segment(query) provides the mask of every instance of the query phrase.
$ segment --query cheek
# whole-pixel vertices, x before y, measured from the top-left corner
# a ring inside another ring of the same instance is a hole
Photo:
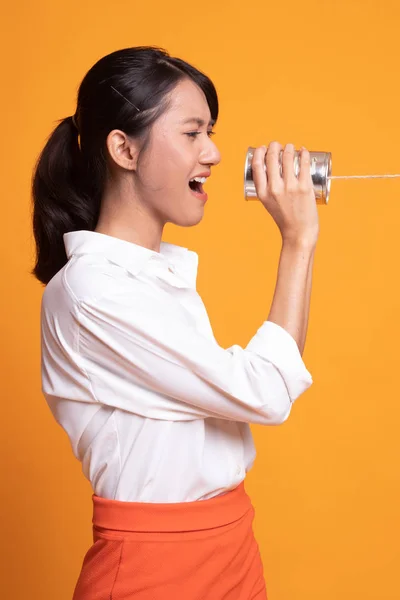
[[[177,139],[173,144],[167,140],[160,141],[147,155],[145,169],[142,174],[145,186],[154,191],[173,189],[186,183],[194,168],[195,161],[192,160],[191,155],[190,148],[185,147],[185,141]]]

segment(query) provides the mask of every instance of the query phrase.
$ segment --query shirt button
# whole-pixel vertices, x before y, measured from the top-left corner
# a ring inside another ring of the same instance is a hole
[[[241,474],[241,472],[242,470],[240,465],[238,465],[237,468],[237,475]]]

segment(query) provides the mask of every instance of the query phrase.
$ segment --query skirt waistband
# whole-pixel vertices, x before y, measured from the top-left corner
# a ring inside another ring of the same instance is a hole
[[[204,500],[179,503],[165,503],[129,502],[105,499],[93,494],[93,526],[101,528],[119,531],[146,532],[178,532],[208,529],[226,525],[241,519],[245,513],[253,509],[251,501],[244,488],[244,480],[234,489],[229,491],[223,495]]]

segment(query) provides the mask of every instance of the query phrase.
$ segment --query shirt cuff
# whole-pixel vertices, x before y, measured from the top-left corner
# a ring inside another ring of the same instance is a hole
[[[246,350],[258,355],[262,357],[275,366],[280,373],[286,385],[291,403],[311,386],[313,382],[311,375],[306,368],[295,340],[284,328],[270,321],[265,321],[247,345]]]

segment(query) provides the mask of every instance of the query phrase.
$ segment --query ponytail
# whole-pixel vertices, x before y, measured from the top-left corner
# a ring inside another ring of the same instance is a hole
[[[32,186],[33,206],[33,231],[36,244],[36,263],[31,273],[45,285],[66,264],[67,260],[63,238],[64,233],[83,229],[94,230],[98,219],[100,199],[93,185],[88,185],[89,173],[85,167],[79,143],[79,135],[72,116],[61,121],[50,136],[39,157],[33,176]]]

